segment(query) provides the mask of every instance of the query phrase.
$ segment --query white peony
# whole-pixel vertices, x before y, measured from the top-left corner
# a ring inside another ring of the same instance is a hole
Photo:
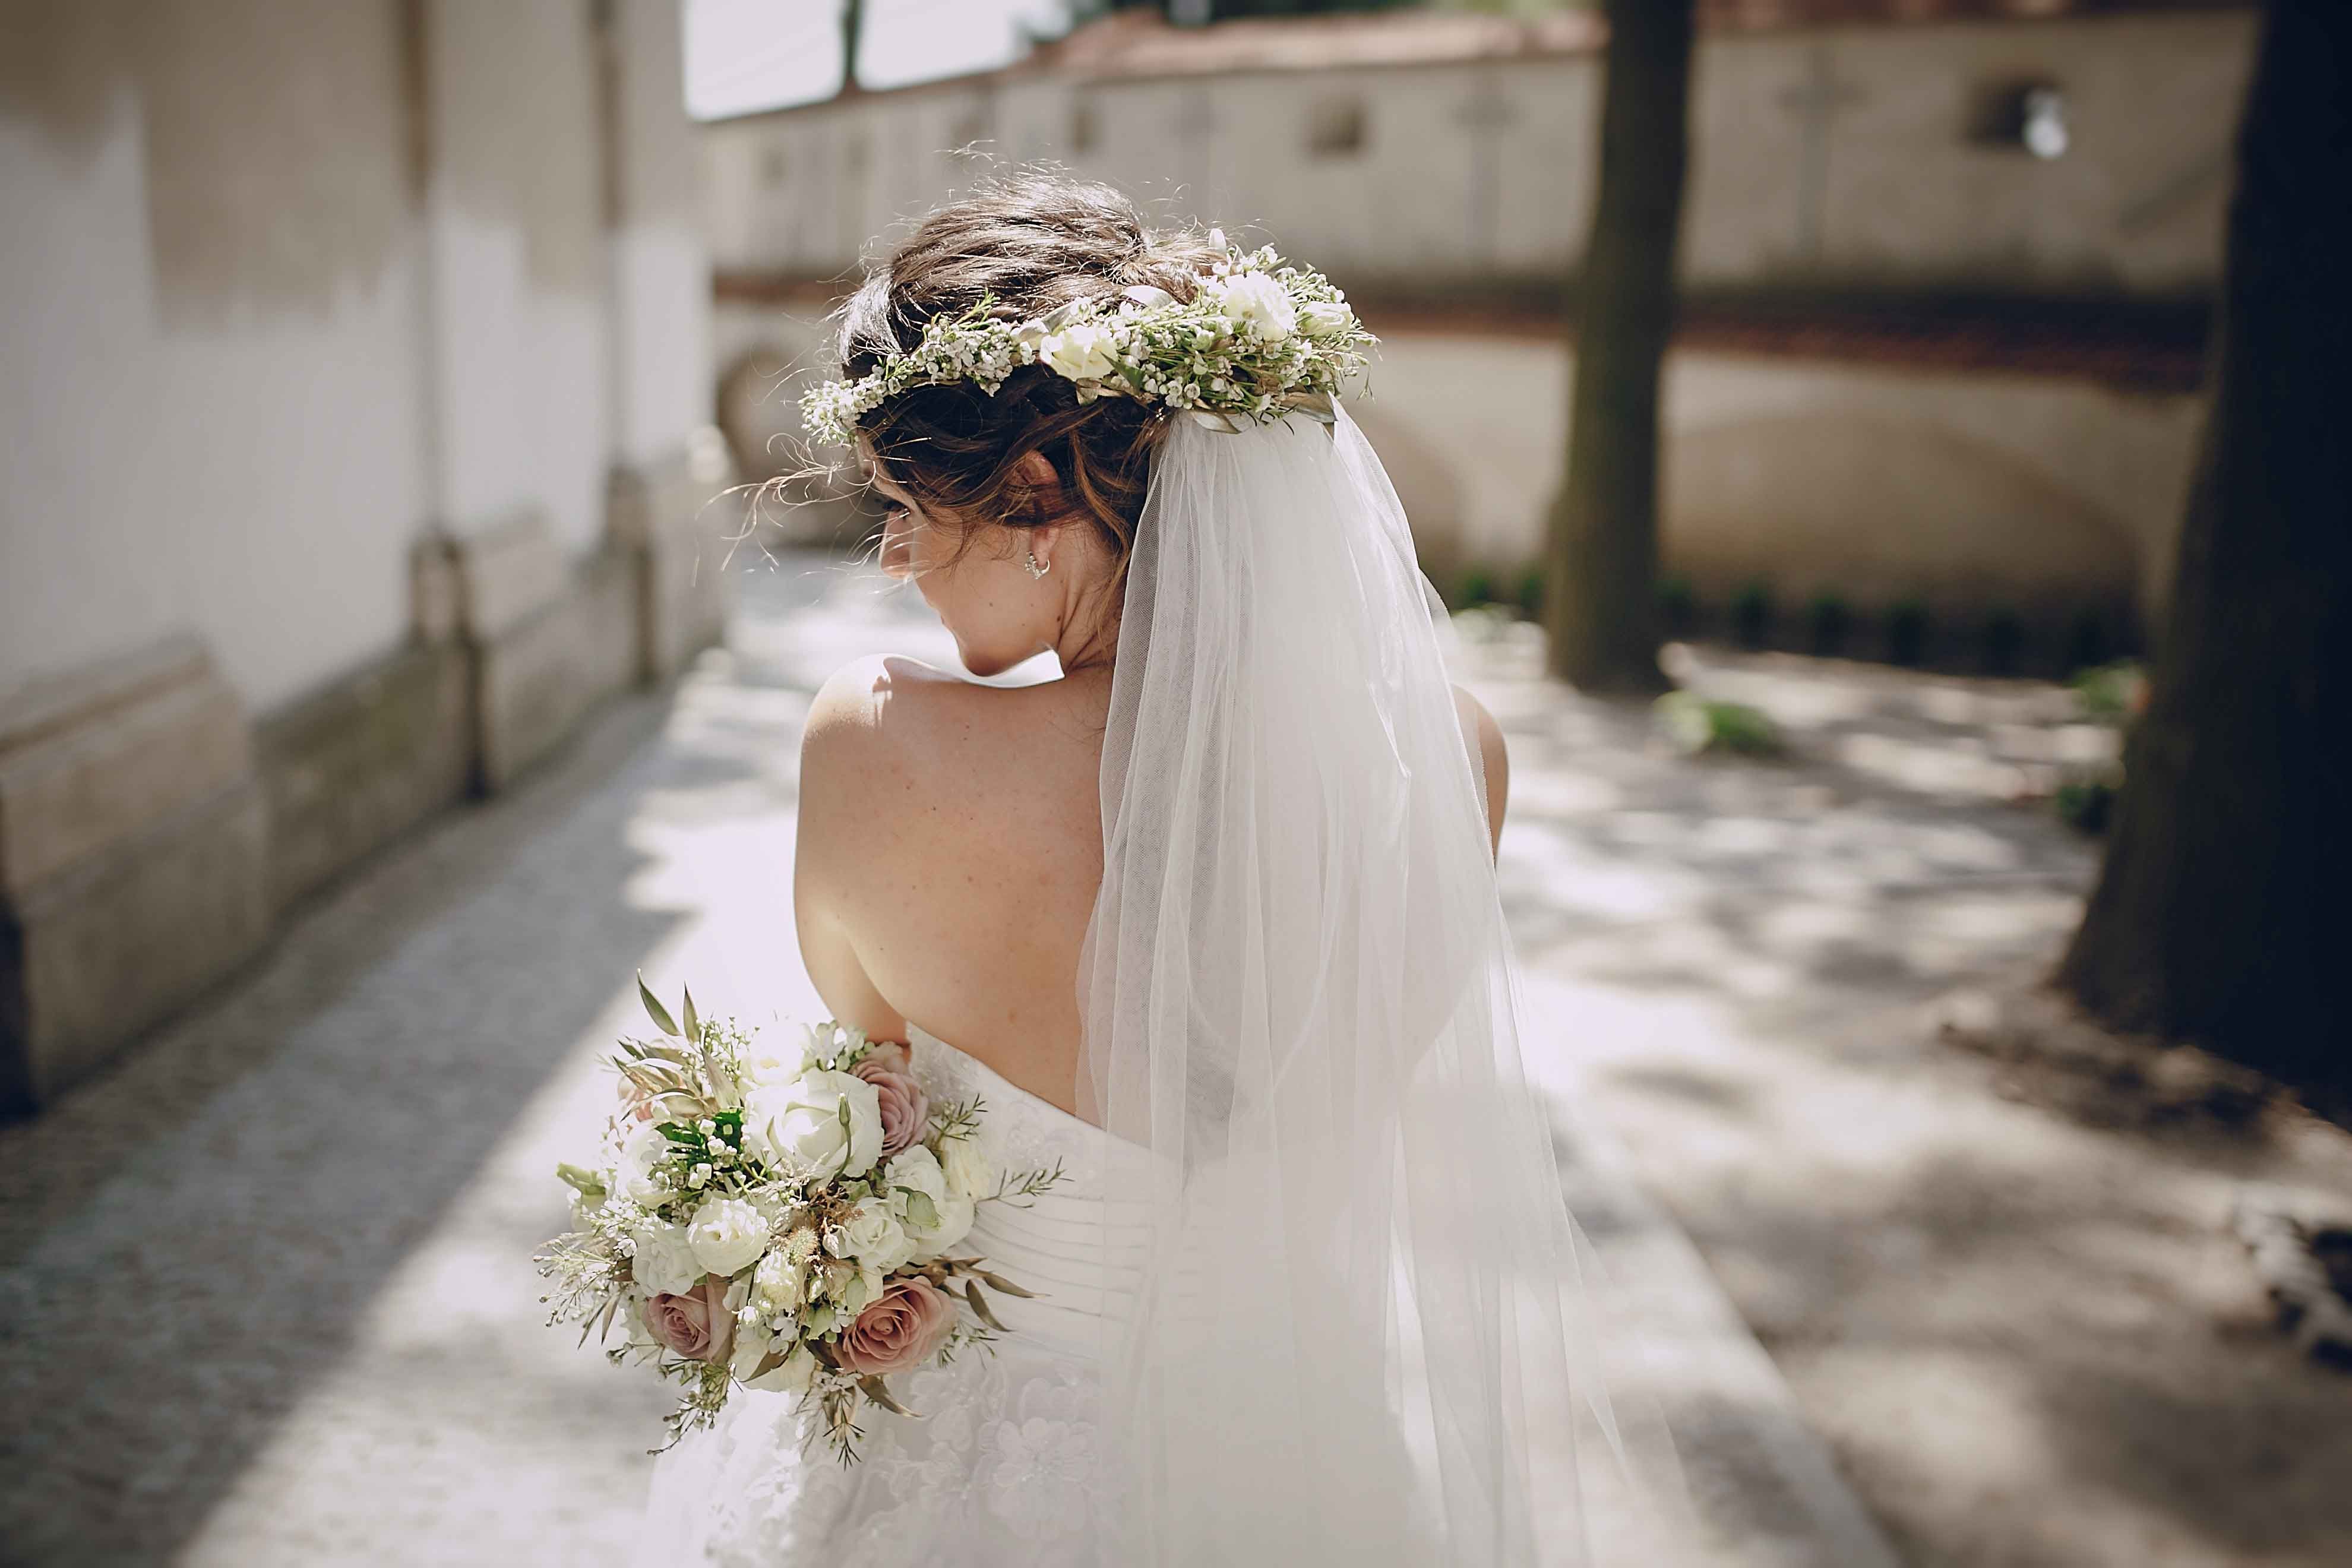
[[[1116,371],[1116,337],[1108,329],[1091,323],[1077,323],[1045,337],[1040,345],[1040,357],[1059,375],[1073,381],[1104,378]]]
[[[1314,337],[1331,337],[1342,335],[1352,326],[1355,318],[1350,308],[1343,302],[1318,302],[1306,306],[1302,313],[1302,324],[1307,334]]]
[[[971,1228],[975,1215],[975,1205],[972,1199],[952,1194],[937,1205],[937,1223],[927,1227],[908,1223],[905,1229],[915,1248],[911,1260],[918,1263],[928,1262],[940,1256],[963,1239]]]
[[[878,1154],[883,1134],[877,1088],[846,1072],[812,1069],[788,1083],[756,1087],[744,1103],[743,1143],[748,1152],[772,1165],[854,1178],[871,1169]]]
[[[1278,342],[1293,336],[1297,323],[1297,310],[1285,288],[1276,280],[1263,274],[1251,273],[1227,279],[1215,286],[1224,313],[1235,321],[1252,324],[1261,341]]]
[[[999,1179],[996,1166],[974,1135],[942,1140],[942,1163],[947,1187],[952,1194],[974,1202],[994,1194]]]
[[[762,1393],[804,1393],[812,1384],[818,1366],[815,1357],[804,1345],[796,1343],[787,1354],[782,1364],[764,1374],[746,1381],[745,1386]]]
[[[631,1233],[635,1251],[631,1278],[649,1295],[682,1295],[691,1290],[705,1270],[688,1239],[687,1227],[665,1221],[649,1220],[636,1226]]]
[[[716,1197],[704,1202],[694,1213],[688,1229],[688,1238],[696,1258],[709,1273],[724,1277],[731,1276],[757,1260],[767,1247],[768,1223],[756,1206],[740,1198]]]
[[[668,1188],[655,1178],[655,1167],[668,1158],[673,1146],[654,1123],[640,1123],[625,1143],[614,1172],[619,1192],[632,1202],[648,1207],[657,1205],[669,1195]]]
[[[863,1266],[887,1273],[907,1261],[913,1247],[896,1215],[880,1200],[864,1200],[830,1231],[826,1238],[826,1250],[836,1257],[852,1258]]]

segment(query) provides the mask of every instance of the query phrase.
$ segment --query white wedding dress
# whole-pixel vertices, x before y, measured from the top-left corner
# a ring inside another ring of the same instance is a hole
[[[845,1467],[827,1449],[794,1395],[738,1390],[713,1429],[693,1435],[657,1460],[653,1500],[635,1561],[643,1568],[700,1562],[733,1568],[894,1568],[919,1563],[967,1568],[1081,1568],[1098,1560],[1089,1477],[1095,1453],[1100,1317],[1111,1279],[1099,1189],[1108,1136],[919,1028],[910,1031],[915,1071],[935,1104],[978,1099],[985,1104],[979,1137],[1001,1171],[1063,1166],[1066,1179],[1034,1199],[982,1203],[956,1256],[975,1256],[1036,1299],[992,1298],[1007,1331],[994,1343],[892,1381],[913,1419],[869,1407],[860,1463]]]
[[[1564,1207],[1548,1122],[1519,1058],[1514,968],[1489,852],[1484,794],[1445,668],[1443,608],[1433,612],[1400,503],[1370,445],[1343,408],[1224,432],[1180,419],[1157,454],[1129,572],[1102,759],[1103,880],[1076,981],[1085,1033],[1073,1117],[919,1031],[914,1063],[935,1097],[979,1094],[1003,1168],[1063,1163],[1067,1180],[1029,1208],[983,1204],[969,1245],[1039,1300],[1007,1301],[998,1347],[893,1383],[913,1417],[872,1414],[859,1466],[843,1468],[811,1435],[794,1397],[738,1392],[715,1429],[689,1436],[661,1460],[639,1563],[784,1568],[1567,1568],[1687,1562],[1621,1525],[1677,1511],[1680,1476],[1662,1431],[1622,1396],[1646,1369],[1597,1319],[1585,1247]]]

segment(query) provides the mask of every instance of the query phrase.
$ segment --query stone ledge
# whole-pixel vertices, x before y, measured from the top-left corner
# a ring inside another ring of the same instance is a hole
[[[453,643],[411,645],[263,721],[256,736],[258,767],[270,814],[269,879],[271,907],[281,910],[467,792],[470,758],[467,659]]]
[[[248,740],[240,704],[194,639],[174,637],[134,655],[51,681],[10,700],[14,725],[0,731],[0,891],[21,893],[74,862],[250,773]]]
[[[486,794],[500,790],[561,743],[594,702],[635,682],[639,647],[636,624],[638,563],[632,552],[607,548],[573,570],[562,592],[529,618],[485,638],[469,631],[474,721],[474,786]]]
[[[679,453],[659,464],[614,470],[608,490],[608,531],[614,544],[639,556],[638,679],[656,684],[677,673],[698,651],[722,639],[730,600],[721,569],[730,529],[719,513],[727,486],[723,454]]]
[[[44,1104],[111,1061],[150,1027],[228,974],[262,947],[270,927],[266,877],[267,807],[249,775],[185,806],[12,899],[0,911],[0,1107],[12,1111]]]
[[[22,687],[0,704],[0,1110],[40,1104],[103,1066],[147,1027],[240,963],[267,936],[266,813],[254,775],[250,731],[240,703],[195,637],[177,635],[142,650]]]

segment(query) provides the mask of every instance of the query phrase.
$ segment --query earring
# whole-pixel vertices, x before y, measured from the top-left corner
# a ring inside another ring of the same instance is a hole
[[[1041,563],[1033,548],[1027,552],[1024,563],[1025,569],[1033,579],[1042,579],[1050,570],[1050,563]]]

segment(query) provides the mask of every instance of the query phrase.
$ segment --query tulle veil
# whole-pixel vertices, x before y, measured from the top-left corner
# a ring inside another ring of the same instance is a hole
[[[1103,1320],[1097,1497],[1103,1563],[1174,1568],[1246,1563],[1498,1565],[1677,1562],[1689,1527],[1672,1448],[1594,1310],[1589,1253],[1564,1205],[1549,1123],[1521,1064],[1512,953],[1489,854],[1483,779],[1464,737],[1435,612],[1401,504],[1372,447],[1344,406],[1236,428],[1180,414],[1155,459],[1127,584],[1101,775],[1106,871],[1077,978],[1086,1031],[1077,1102],[1124,1152],[1105,1173],[1107,1269],[1132,1271],[1142,1287]]]
[[[1402,507],[1369,441],[1343,406],[1226,429],[1180,413],[1157,452],[1129,570],[1101,769],[1104,877],[1076,979],[1086,1034],[1074,1103],[1106,1132],[1100,1273],[1137,1287],[1107,1294],[1091,1423],[1099,1438],[1085,1484],[1100,1568],[1663,1568],[1694,1559],[1679,1469],[1629,1340],[1602,1320],[1590,1251],[1565,1206],[1548,1117],[1522,1067],[1513,957],[1490,856],[1483,779],[1465,739],[1444,657],[1445,618],[1420,571]],[[663,1459],[636,1561],[699,1560],[722,1471],[707,1436]],[[769,966],[764,948],[735,963],[739,981]]]

